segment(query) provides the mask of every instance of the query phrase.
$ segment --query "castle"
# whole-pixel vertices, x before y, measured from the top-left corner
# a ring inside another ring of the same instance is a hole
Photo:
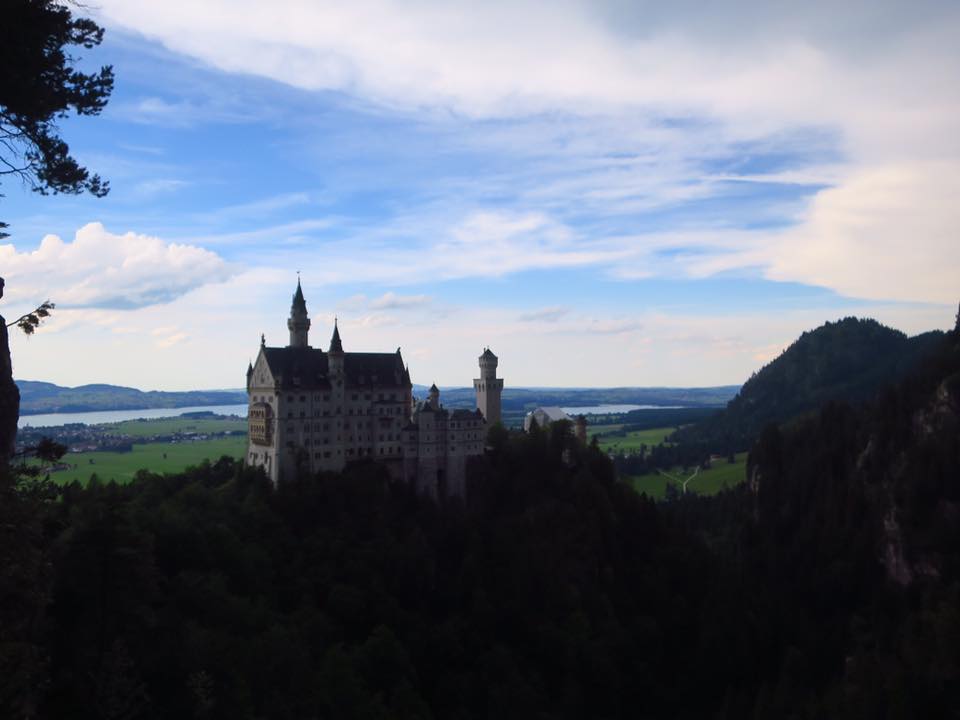
[[[439,391],[433,384],[425,401],[415,402],[410,375],[399,348],[393,353],[344,352],[336,320],[328,351],[310,347],[307,336],[311,325],[299,279],[287,323],[290,335],[287,347],[268,347],[263,336],[257,358],[247,369],[249,439],[246,460],[250,466],[261,466],[275,485],[301,472],[340,471],[351,461],[373,459],[385,465],[393,477],[415,484],[420,491],[435,496],[464,495],[467,458],[483,454],[488,425],[501,421],[500,402],[503,380],[496,377],[498,358],[487,348],[479,358],[480,378],[473,380],[477,396],[477,410],[447,409],[440,404]]]

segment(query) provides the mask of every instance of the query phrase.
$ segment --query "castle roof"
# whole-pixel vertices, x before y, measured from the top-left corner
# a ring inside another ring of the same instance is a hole
[[[336,320],[335,318],[335,324],[330,344],[329,352],[343,353],[342,344]]]
[[[550,422],[554,422],[562,420],[570,421],[571,419],[569,415],[560,407],[552,406],[543,406],[535,409],[527,414],[533,416],[540,415],[540,417],[544,418]]]
[[[263,352],[271,373],[283,389],[325,389],[330,388],[328,354],[321,350],[307,347],[264,347]],[[395,353],[344,353],[344,373],[347,387],[374,387],[410,388],[409,375],[399,354]]]
[[[307,312],[305,301],[300,282],[299,276],[297,286],[292,303],[292,311],[298,313],[306,314]]]
[[[483,359],[492,359],[496,360],[497,356],[487,347],[484,351],[480,357]]]

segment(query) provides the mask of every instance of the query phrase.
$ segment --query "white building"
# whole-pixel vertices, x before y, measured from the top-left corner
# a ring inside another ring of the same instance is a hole
[[[404,364],[399,347],[394,353],[344,353],[336,322],[327,352],[310,347],[307,336],[311,325],[299,281],[288,321],[290,340],[287,347],[267,347],[263,336],[257,359],[248,369],[249,425],[248,464],[262,467],[275,485],[302,472],[340,471],[351,461],[371,459],[384,463],[394,477],[416,483],[422,491],[434,495],[463,494],[467,459],[483,452],[488,424],[499,421],[502,379],[495,378],[497,359],[488,348],[480,358],[482,390],[477,389],[477,410],[447,410],[440,404],[437,386],[431,388],[429,400],[414,404],[409,369]]]

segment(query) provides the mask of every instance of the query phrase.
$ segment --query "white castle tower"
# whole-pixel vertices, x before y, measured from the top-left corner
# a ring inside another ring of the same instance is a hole
[[[487,347],[479,358],[480,378],[474,380],[474,388],[476,392],[476,401],[477,407],[483,415],[489,426],[501,421],[501,394],[503,387],[503,380],[496,377],[498,357]]]

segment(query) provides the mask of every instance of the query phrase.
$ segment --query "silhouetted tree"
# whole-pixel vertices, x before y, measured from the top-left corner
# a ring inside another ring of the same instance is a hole
[[[90,49],[101,43],[104,30],[90,19],[74,17],[68,6],[55,0],[7,0],[3,6],[0,25],[0,179],[10,176],[17,177],[32,190],[44,194],[89,192],[98,197],[108,193],[108,183],[79,164],[71,155],[67,143],[60,137],[56,121],[74,113],[81,115],[95,115],[101,112],[113,89],[113,71],[109,65],[89,74],[76,68],[79,57],[70,52],[73,47]],[[0,222],[0,237],[6,236],[2,229],[8,226]]]

